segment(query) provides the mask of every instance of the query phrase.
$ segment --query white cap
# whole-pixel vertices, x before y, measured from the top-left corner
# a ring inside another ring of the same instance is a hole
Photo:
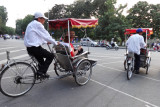
[[[34,15],[36,19],[41,17],[45,19],[49,19],[48,18],[44,16],[45,15],[39,12],[36,12]]]

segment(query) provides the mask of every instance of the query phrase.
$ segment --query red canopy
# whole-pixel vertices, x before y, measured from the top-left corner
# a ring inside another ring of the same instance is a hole
[[[62,29],[68,28],[68,20],[69,22],[69,26],[73,28],[89,28],[87,27],[91,28],[96,27],[94,26],[98,25],[98,19],[79,19],[71,18],[67,18],[65,19],[59,19],[53,20],[49,20],[49,28],[52,29],[57,29],[64,28]]]
[[[138,29],[134,28],[132,29],[126,29],[124,34],[126,35],[127,34],[131,34],[136,33],[136,30]],[[147,30],[147,32],[149,37],[152,33],[153,35],[153,29],[151,28],[141,28],[144,30],[142,31],[146,33]]]

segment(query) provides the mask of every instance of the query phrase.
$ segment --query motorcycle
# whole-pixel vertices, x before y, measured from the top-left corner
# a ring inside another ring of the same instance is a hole
[[[111,44],[107,43],[106,46],[106,48],[107,50],[112,49],[118,50],[119,48],[119,47],[116,42],[115,42]]]

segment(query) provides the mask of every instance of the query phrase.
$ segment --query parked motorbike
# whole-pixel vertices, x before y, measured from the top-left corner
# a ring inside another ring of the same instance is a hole
[[[118,50],[119,48],[119,47],[116,42],[115,42],[111,44],[107,43],[106,46],[106,48],[107,50],[112,49]]]

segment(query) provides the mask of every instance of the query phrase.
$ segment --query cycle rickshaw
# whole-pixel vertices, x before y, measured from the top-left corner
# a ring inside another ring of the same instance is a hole
[[[8,51],[7,53],[7,58],[8,60],[1,70],[0,75],[0,91],[5,95],[11,97],[16,97],[21,96],[25,94],[29,91],[30,91],[34,84],[40,83],[44,81],[43,80],[39,80],[36,75],[38,68],[38,63],[35,58],[31,56],[30,60],[22,60],[24,61],[17,60],[13,60],[15,59],[10,60],[9,53]],[[88,54],[91,52],[83,52],[82,54],[72,57],[71,57],[69,49],[71,47],[67,47],[63,45],[59,45],[52,47],[48,45],[49,48],[51,52],[55,55],[54,64],[54,68],[56,75],[57,73],[58,78],[64,78],[62,77],[72,76],[75,78],[75,82],[79,85],[83,85],[87,84],[91,77],[92,73],[92,67],[96,65],[97,62],[88,58]],[[49,28],[52,29],[57,29],[61,28],[68,29],[68,38],[70,35],[70,27],[75,28],[87,28],[87,27],[91,28],[95,27],[98,23],[98,19],[80,19],[66,18],[68,19],[50,20],[49,21]]]
[[[126,50],[124,64],[124,69],[127,70],[127,79],[130,80],[134,71],[134,54],[132,53],[128,53],[127,48],[126,46]],[[147,48],[145,49],[142,48],[140,51],[140,66],[141,68],[145,68],[146,72],[147,75],[149,70],[151,60],[150,51],[147,50]],[[147,41],[148,35],[149,37],[152,33],[153,34],[152,28],[143,28],[143,32],[147,33],[146,34],[146,44],[147,46]],[[135,34],[137,29],[126,29],[125,32],[125,37],[128,33],[128,35],[132,35],[134,32]],[[126,37],[125,38],[126,40]]]

